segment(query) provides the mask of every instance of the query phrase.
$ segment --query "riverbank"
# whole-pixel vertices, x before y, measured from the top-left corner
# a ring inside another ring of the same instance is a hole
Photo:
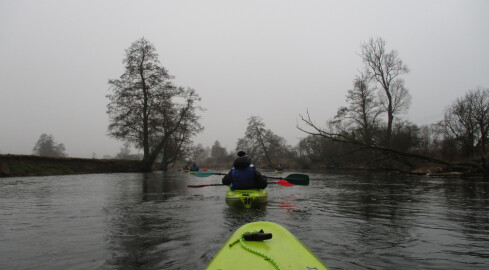
[[[31,155],[8,155],[0,155],[0,177],[40,176],[57,175],[80,174],[105,173],[134,172],[138,171],[138,160],[100,159],[88,159],[80,158],[58,157],[43,157]]]
[[[0,154],[0,177],[44,176],[53,175],[85,174],[106,173],[139,172],[139,160],[104,159],[92,159],[61,157],[43,157],[31,155],[4,155]],[[307,168],[302,168],[302,170],[317,170],[322,171],[339,169],[348,170],[386,171],[390,174],[406,174],[436,176],[477,176],[484,175],[484,172],[479,170],[468,170],[461,167],[456,170],[435,164],[425,164],[415,168],[404,168],[400,167],[396,168],[377,166],[376,167],[368,166],[335,167],[327,166],[320,164],[315,164]],[[218,163],[206,164],[205,162],[198,165],[202,168],[208,168],[228,170],[228,164],[216,164]],[[301,168],[293,166],[287,166],[288,170],[301,170]],[[176,168],[181,168],[184,164],[177,164]],[[155,170],[159,165],[155,164]]]

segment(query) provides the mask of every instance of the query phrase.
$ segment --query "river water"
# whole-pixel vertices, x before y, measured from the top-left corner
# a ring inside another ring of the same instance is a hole
[[[170,172],[76,175],[42,177],[0,178],[0,269],[203,269],[233,232],[243,224],[263,220],[276,222],[288,229],[332,269],[489,269],[489,180],[396,175],[382,173],[348,172],[309,173],[310,186],[283,187],[278,185],[269,185],[269,202],[265,209],[238,210],[229,208],[224,201],[225,186],[187,188],[188,184],[220,183],[220,176],[198,178],[188,174],[175,171]],[[262,172],[269,176],[278,176],[270,172]]]

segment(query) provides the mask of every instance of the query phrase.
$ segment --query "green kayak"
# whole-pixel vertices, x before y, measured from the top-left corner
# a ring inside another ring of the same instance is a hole
[[[266,189],[242,190],[236,190],[232,191],[230,187],[226,192],[226,196],[225,200],[227,204],[231,207],[238,208],[257,208],[264,207],[268,200],[268,193]]]
[[[237,230],[225,243],[210,262],[206,269],[215,270],[220,269],[224,270],[231,269],[258,269],[262,270],[271,269],[305,269],[323,270],[329,268],[305,246],[305,245],[286,229],[280,225],[272,222],[260,221],[262,222],[255,222],[244,225]]]

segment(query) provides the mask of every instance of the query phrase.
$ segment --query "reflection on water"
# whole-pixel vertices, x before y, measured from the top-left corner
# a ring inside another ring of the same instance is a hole
[[[283,209],[289,211],[293,211],[297,209],[297,197],[294,195],[287,195],[283,197],[278,199],[278,206]]]
[[[220,186],[189,189],[187,184],[220,183],[220,177],[198,178],[182,172],[155,172],[144,174],[115,174],[12,178],[0,179],[0,269],[202,269],[237,228],[249,222],[264,220],[280,223],[295,235],[332,269],[489,269],[489,181],[484,179],[432,178],[428,177],[346,172],[310,173],[311,186],[282,187],[274,184],[269,187],[269,204],[263,209],[229,209],[224,200],[226,187]]]

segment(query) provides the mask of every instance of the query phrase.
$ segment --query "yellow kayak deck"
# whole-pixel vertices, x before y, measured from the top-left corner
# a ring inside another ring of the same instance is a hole
[[[242,226],[228,239],[209,264],[206,269],[215,270],[219,269],[224,270],[231,269],[235,270],[244,269],[258,269],[262,270],[273,269],[289,269],[293,270],[302,269],[310,269],[321,270],[328,269],[326,265],[308,249],[305,245],[286,229],[280,225],[272,222],[261,221],[247,224]],[[259,241],[242,241],[246,247],[245,248],[239,240],[243,234],[249,232],[257,232],[261,230],[266,234],[271,232],[272,236],[271,239]]]

